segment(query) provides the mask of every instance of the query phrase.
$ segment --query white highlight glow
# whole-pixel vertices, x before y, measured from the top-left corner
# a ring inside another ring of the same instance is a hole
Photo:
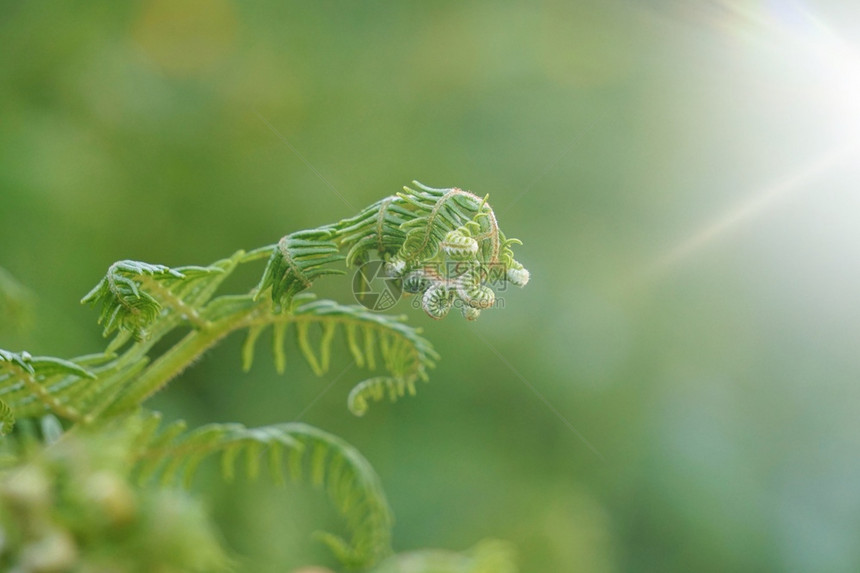
[[[738,226],[754,218],[778,201],[810,187],[837,168],[860,156],[860,52],[840,38],[831,28],[807,11],[791,14],[792,18],[759,10],[749,10],[747,5],[740,3],[726,3],[740,22],[737,31],[761,49],[780,54],[780,68],[791,69],[792,78],[801,79],[806,99],[814,109],[797,109],[797,117],[814,117],[819,114],[825,122],[833,121],[832,132],[836,140],[830,149],[761,189],[752,191],[749,197],[681,242],[647,267],[640,278],[653,278],[685,260],[705,246],[717,240]]]
[[[853,143],[847,145],[843,145],[824,154],[797,170],[769,185],[709,224],[668,252],[653,265],[647,274],[651,275],[663,271],[687,258],[692,254],[742,223],[758,215],[775,202],[803,189],[829,173],[835,168],[852,158],[857,156],[860,151],[860,145]]]

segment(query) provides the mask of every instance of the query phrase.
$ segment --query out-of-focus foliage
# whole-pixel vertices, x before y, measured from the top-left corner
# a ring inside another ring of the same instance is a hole
[[[343,415],[348,362],[332,362],[330,374],[318,383],[295,349],[288,384],[262,359],[247,376],[235,374],[241,338],[227,338],[223,352],[205,355],[178,384],[153,398],[160,409],[196,424],[234,420],[251,427],[301,419],[347,438],[375,464],[397,513],[393,539],[399,548],[463,548],[489,536],[513,542],[524,571],[691,571],[762,570],[854,572],[860,563],[858,420],[860,313],[858,166],[840,150],[856,138],[856,3],[843,0],[444,2],[229,2],[225,0],[142,0],[136,3],[2,3],[0,23],[0,263],[37,297],[30,334],[0,332],[0,347],[65,357],[101,349],[91,312],[76,303],[113,261],[129,258],[182,266],[277,240],[287,232],[341,219],[416,178],[435,187],[457,185],[489,197],[501,219],[525,243],[518,255],[531,270],[530,290],[505,292],[505,312],[487,312],[475,323],[431,321],[407,299],[393,310],[410,313],[444,358],[419,399],[371,409],[362,420]],[[329,527],[319,507],[299,495],[239,484],[224,487],[202,467],[199,478],[226,537],[252,572],[277,573],[328,558],[306,539],[308,529]],[[529,383],[601,454],[602,460],[529,387]]]
[[[26,327],[33,295],[6,270],[0,267],[0,315],[4,318],[0,323],[0,329],[19,332]]]
[[[28,573],[115,571],[119,573],[167,573],[228,571],[231,563],[223,551],[217,531],[201,504],[183,492],[166,489],[139,489],[129,482],[129,450],[123,434],[91,434],[80,432],[64,437],[50,448],[24,452],[25,462],[4,472],[0,481],[0,565],[4,571]]]
[[[492,540],[485,540],[467,552],[459,553],[440,551],[417,551],[396,556],[383,563],[373,573],[516,573],[512,551],[506,544]]]

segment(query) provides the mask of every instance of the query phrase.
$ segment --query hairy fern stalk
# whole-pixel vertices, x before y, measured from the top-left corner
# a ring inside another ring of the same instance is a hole
[[[0,350],[0,433],[5,434],[2,464],[12,469],[26,462],[26,448],[19,447],[24,433],[12,430],[17,419],[63,420],[50,431],[35,432],[42,440],[55,441],[68,436],[119,435],[124,446],[119,465],[143,482],[158,477],[162,483],[190,482],[200,461],[220,455],[223,476],[230,480],[241,466],[247,475],[256,476],[263,459],[275,482],[307,475],[312,483],[324,488],[346,524],[347,538],[322,533],[321,537],[345,566],[364,570],[386,558],[385,571],[394,563],[390,547],[391,513],[376,473],[357,451],[337,437],[303,424],[290,423],[252,429],[236,424],[211,424],[188,432],[181,421],[163,426],[159,414],[143,409],[143,403],[227,335],[239,330],[246,333],[241,359],[243,370],[251,368],[260,334],[271,329],[273,359],[279,373],[286,370],[286,343],[292,339],[316,375],[328,372],[336,338],[341,340],[356,365],[373,373],[350,391],[347,405],[356,416],[365,413],[371,401],[414,394],[417,382],[426,381],[439,356],[417,328],[405,324],[405,317],[380,314],[361,306],[316,299],[310,290],[316,280],[374,260],[381,260],[389,277],[406,292],[416,296],[427,315],[439,320],[456,307],[470,321],[495,304],[495,286],[511,284],[524,287],[530,274],[513,256],[512,247],[520,241],[506,238],[487,199],[459,189],[434,189],[415,182],[413,187],[372,204],[353,217],[319,228],[291,233],[272,245],[236,254],[206,266],[169,267],[135,261],[118,261],[82,301],[99,307],[99,322],[110,339],[104,352],[65,360]],[[245,294],[222,294],[218,288],[239,265],[267,260],[260,282]],[[177,330],[188,333],[168,350],[156,354],[154,347],[163,337]]]

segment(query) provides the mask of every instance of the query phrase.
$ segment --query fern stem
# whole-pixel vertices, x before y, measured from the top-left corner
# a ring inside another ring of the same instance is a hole
[[[156,360],[143,372],[133,385],[129,387],[104,412],[109,415],[117,414],[133,410],[143,401],[160,390],[174,378],[180,374],[202,354],[231,332],[243,326],[251,313],[243,312],[212,323],[208,323],[207,327],[189,332],[181,341]]]

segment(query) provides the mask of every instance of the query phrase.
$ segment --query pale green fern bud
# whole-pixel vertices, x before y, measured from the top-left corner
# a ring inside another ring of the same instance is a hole
[[[406,276],[403,280],[402,285],[403,291],[412,294],[422,293],[427,290],[432,283],[423,272],[424,271],[414,271]]]
[[[406,269],[406,262],[398,257],[392,257],[385,265],[384,269],[386,273],[389,277],[398,277],[402,276]]]
[[[455,230],[447,233],[441,245],[442,250],[451,258],[457,260],[470,260],[474,259],[479,247],[477,241],[471,237],[467,236],[460,230]]]
[[[474,308],[483,309],[491,307],[495,301],[495,294],[493,290],[480,282],[476,271],[468,271],[460,275],[456,280],[456,291],[459,298],[469,306]]]
[[[457,291],[458,297],[469,306],[479,309],[484,309],[489,308],[495,303],[495,293],[491,288],[485,285],[471,285],[463,287],[458,285]]]
[[[480,317],[481,310],[467,305],[463,305],[461,309],[461,313],[466,320],[473,321]]]
[[[422,298],[422,308],[431,318],[438,319],[444,318],[449,312],[452,305],[452,298],[451,293],[446,286],[439,284],[434,284],[427,289]]]
[[[520,266],[512,266],[507,269],[506,274],[508,281],[509,281],[516,286],[523,287],[529,282],[530,276],[530,272],[520,264],[514,261],[515,264]]]

